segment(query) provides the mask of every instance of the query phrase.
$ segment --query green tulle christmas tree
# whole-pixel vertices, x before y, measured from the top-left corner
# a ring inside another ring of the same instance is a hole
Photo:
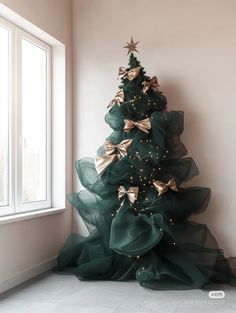
[[[118,76],[121,81],[118,92],[109,104],[105,120],[113,131],[98,150],[96,158],[84,158],[76,162],[76,167],[81,183],[86,188],[78,193],[69,194],[67,198],[78,211],[89,231],[89,237],[83,237],[75,232],[70,235],[58,257],[58,261],[55,273],[71,273],[84,280],[116,280],[120,281],[136,279],[143,286],[155,289],[179,289],[206,288],[213,283],[225,283],[236,284],[234,258],[224,258],[223,249],[219,249],[216,241],[205,224],[200,224],[189,220],[190,216],[206,209],[210,196],[210,189],[201,187],[181,188],[181,183],[187,181],[199,172],[191,157],[186,157],[188,151],[179,138],[183,131],[183,111],[167,111],[167,99],[159,89],[159,84],[156,76],[152,77],[146,76],[144,69],[134,55],[137,50],[137,44],[132,39],[127,45],[129,60],[129,68],[120,67]]]

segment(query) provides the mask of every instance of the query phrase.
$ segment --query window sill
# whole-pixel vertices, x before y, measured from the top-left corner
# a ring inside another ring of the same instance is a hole
[[[0,225],[17,222],[21,221],[28,220],[40,217],[54,214],[58,213],[62,213],[67,209],[63,208],[50,208],[46,209],[43,209],[35,211],[25,212],[19,213],[12,215],[4,216],[0,217]]]

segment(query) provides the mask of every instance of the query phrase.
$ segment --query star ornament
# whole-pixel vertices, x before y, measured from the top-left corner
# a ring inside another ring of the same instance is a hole
[[[129,43],[127,41],[127,45],[123,47],[128,49],[128,51],[127,55],[129,55],[129,53],[138,52],[140,52],[136,49],[138,48],[136,47],[139,42],[138,40],[138,42],[134,42],[133,38],[131,36],[131,39]]]

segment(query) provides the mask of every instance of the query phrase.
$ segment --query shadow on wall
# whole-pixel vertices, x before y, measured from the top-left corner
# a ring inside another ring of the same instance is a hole
[[[212,172],[212,168],[205,163],[200,165],[198,164],[204,162],[204,158],[201,154],[201,148],[205,146],[204,140],[206,136],[206,132],[204,130],[204,126],[201,120],[202,118],[194,108],[193,102],[196,103],[197,100],[189,99],[183,91],[183,88],[180,88],[176,82],[168,80],[168,81],[163,82],[160,89],[167,98],[168,110],[181,110],[185,112],[184,131],[182,137],[182,142],[186,145],[188,152],[188,156],[190,156],[194,159],[199,170],[199,174],[186,183],[182,184],[182,186],[202,186],[211,188],[211,186],[207,186],[207,182],[203,180],[201,173],[204,173],[204,177],[209,177],[209,181],[211,181]],[[215,225],[220,225],[221,215],[224,208],[224,197],[222,194],[216,193],[212,190],[210,202],[207,209],[201,214],[191,215],[190,220],[209,225],[208,226],[213,234],[226,251],[230,250],[229,244],[226,240],[227,236],[222,232],[220,232],[215,229]],[[194,147],[194,152],[192,153],[189,147]],[[190,144],[193,140],[194,137],[194,143]],[[200,152],[196,154],[199,149]]]

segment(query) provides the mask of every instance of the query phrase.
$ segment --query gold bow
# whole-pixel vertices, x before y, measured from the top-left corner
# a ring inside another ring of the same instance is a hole
[[[114,98],[111,101],[107,107],[109,110],[116,104],[120,105],[120,104],[124,102],[124,94],[123,89],[120,89],[116,94]]]
[[[164,182],[158,181],[159,180],[153,182],[154,187],[155,187],[158,192],[158,196],[162,195],[163,194],[170,188],[171,190],[178,191],[178,189],[174,178],[170,179],[167,183],[162,183]]]
[[[131,187],[127,190],[125,190],[124,186],[120,186],[118,190],[118,199],[120,199],[124,197],[126,194],[128,198],[131,203],[134,203],[138,198],[139,187]]]
[[[126,156],[128,152],[127,151],[130,146],[132,143],[132,139],[125,139],[127,140],[123,140],[120,144],[115,145],[111,142],[110,141],[106,141],[104,145],[105,149],[105,154],[102,156],[97,156],[95,160],[95,167],[98,173],[99,174],[104,171],[106,167],[119,158]]]
[[[119,70],[118,75],[118,79],[126,78],[131,81],[138,76],[138,75],[140,71],[141,67],[139,67],[133,68],[128,71],[124,67],[120,67]]]
[[[152,77],[150,81],[144,81],[142,82],[143,88],[143,93],[146,94],[146,93],[150,88],[154,91],[158,91],[158,86],[160,86],[159,84],[156,76]]]
[[[148,129],[149,130],[151,129],[151,125],[150,118],[147,118],[136,122],[128,119],[124,119],[125,126],[124,124],[123,130],[128,131],[134,128],[135,126],[144,132],[149,133]]]

